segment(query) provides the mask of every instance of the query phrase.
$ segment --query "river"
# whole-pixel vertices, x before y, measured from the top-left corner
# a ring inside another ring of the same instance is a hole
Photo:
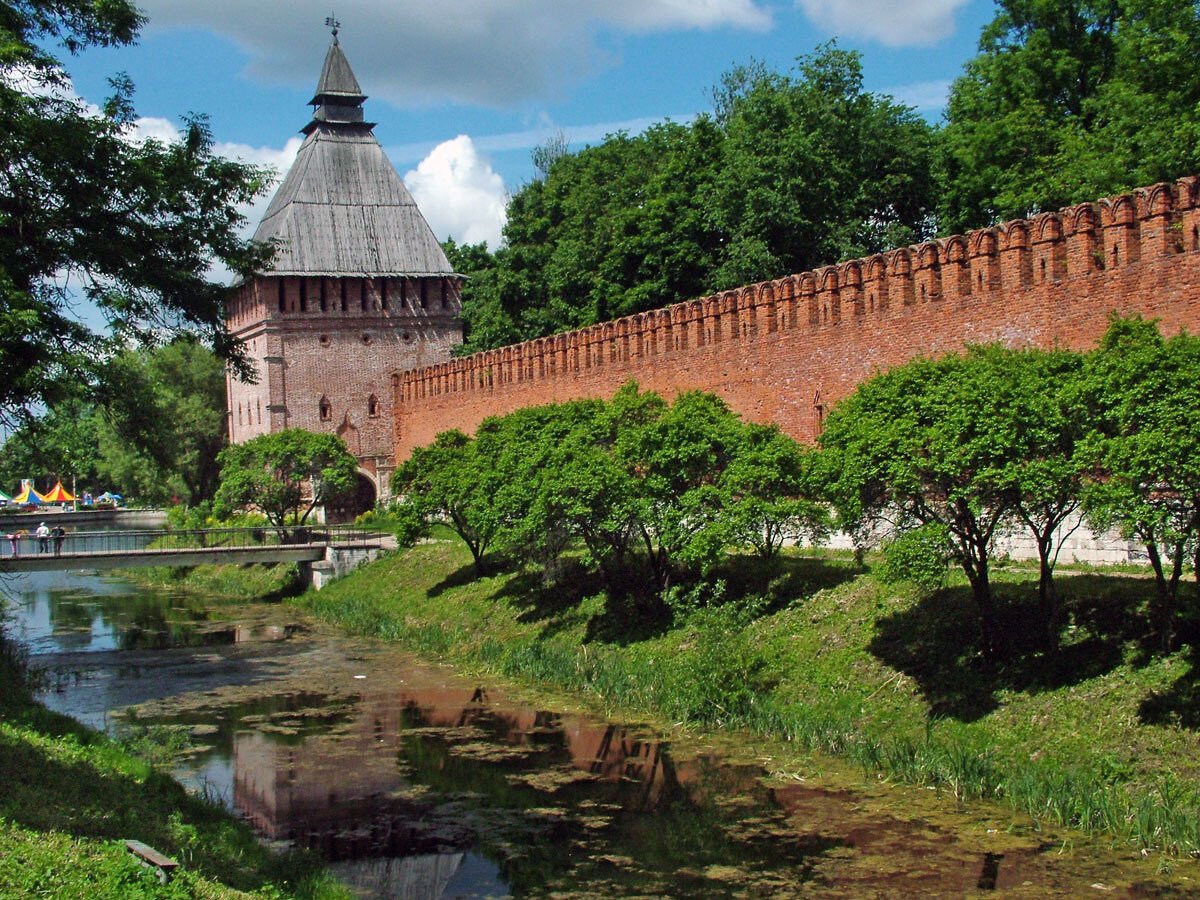
[[[1176,896],[1187,883],[1077,839],[1066,853],[1058,836],[986,807],[955,810],[949,798],[867,782],[850,787],[819,777],[819,765],[784,761],[746,739],[719,744],[672,733],[670,740],[637,723],[616,723],[532,704],[376,641],[348,637],[285,604],[230,608],[166,590],[149,590],[95,574],[39,573],[4,579],[10,610],[6,628],[45,677],[41,698],[48,706],[116,736],[150,725],[188,737],[174,775],[243,816],[268,841],[311,848],[323,854],[336,876],[363,897],[646,896],[960,896],[977,893],[1011,896]]]

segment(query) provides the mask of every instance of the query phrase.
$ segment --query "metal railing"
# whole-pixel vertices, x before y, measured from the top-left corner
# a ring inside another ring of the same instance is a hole
[[[186,550],[203,549],[224,550],[314,545],[375,546],[381,541],[381,534],[350,525],[314,525],[277,528],[272,526],[178,530],[141,530],[69,531],[57,539],[54,535],[42,539],[31,531],[23,534],[0,533],[0,557],[39,555],[131,554],[146,551]]]

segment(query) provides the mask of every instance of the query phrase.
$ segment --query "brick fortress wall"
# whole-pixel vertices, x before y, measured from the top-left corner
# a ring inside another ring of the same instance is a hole
[[[231,332],[245,342],[247,353],[259,376],[255,385],[227,378],[229,434],[234,443],[291,426],[340,435],[365,470],[376,476],[380,490],[387,494],[394,446],[391,372],[447,359],[453,346],[461,343],[461,295],[456,278],[339,278],[262,276],[242,286],[227,306],[227,322]]]
[[[1104,331],[1111,312],[1158,318],[1164,331],[1200,330],[1200,179],[1194,177],[1137,190],[1133,193],[782,278],[565,333],[394,375],[396,461],[451,427],[470,432],[486,417],[528,406],[588,397],[609,397],[629,378],[669,398],[686,389],[713,391],[749,420],[778,423],[786,433],[806,443],[815,440],[827,410],[866,377],[915,357],[958,350],[968,343],[999,342],[1012,346],[1092,348]]]

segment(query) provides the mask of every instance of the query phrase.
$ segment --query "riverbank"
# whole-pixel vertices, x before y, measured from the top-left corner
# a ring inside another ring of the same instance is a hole
[[[976,650],[976,619],[966,586],[954,585],[931,596],[884,584],[848,557],[788,557],[769,570],[749,558],[734,558],[721,574],[733,596],[757,599],[698,609],[679,625],[642,634],[623,632],[598,583],[581,574],[547,586],[533,567],[475,579],[468,551],[457,541],[442,538],[385,558],[297,601],[320,616],[361,634],[376,635],[428,655],[579,697],[609,713],[617,710],[700,727],[741,727],[805,750],[833,755],[857,765],[869,777],[934,787],[960,800],[987,798],[1038,820],[1104,835],[1123,852],[1155,851],[1180,864],[1200,852],[1200,743],[1196,730],[1196,662],[1190,652],[1151,656],[1138,628],[1149,584],[1137,576],[1081,572],[1062,580],[1063,601],[1071,622],[1060,651],[1051,655],[1017,640],[1014,654],[999,664],[984,663]],[[1019,567],[997,572],[997,595],[1017,623],[1021,606],[1032,601],[1037,572]]]
[[[319,860],[305,853],[274,854],[258,841],[248,826],[215,804],[191,795],[154,765],[166,759],[166,750],[149,734],[136,743],[119,743],[35,702],[23,661],[7,643],[0,642],[0,769],[6,781],[0,795],[0,896],[32,896],[217,898],[245,896],[327,898],[348,896],[328,875]],[[128,838],[144,842],[182,864],[170,885],[161,885],[152,871],[139,865],[123,845]]]
[[[121,579],[144,587],[176,590],[199,596],[225,600],[251,602],[270,602],[301,593],[304,586],[297,566],[293,563],[229,564],[182,567],[151,567],[116,570]]]

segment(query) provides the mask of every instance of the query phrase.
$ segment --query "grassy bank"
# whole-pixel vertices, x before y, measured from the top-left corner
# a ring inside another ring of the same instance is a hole
[[[117,573],[123,579],[142,586],[179,590],[225,600],[246,601],[273,601],[299,593],[303,588],[297,566],[293,563],[250,563],[241,565],[226,564],[185,567],[153,567],[122,569]]]
[[[857,763],[869,776],[937,787],[960,799],[995,799],[1040,820],[1110,835],[1119,846],[1187,856],[1200,853],[1200,746],[1196,697],[1200,666],[1191,652],[1155,657],[1144,641],[1147,581],[1134,575],[1078,573],[1060,583],[1070,622],[1060,651],[1049,654],[1021,635],[1022,606],[1035,602],[1036,572],[1024,568],[998,571],[997,595],[1010,620],[1013,650],[1001,663],[985,664],[978,651],[976,617],[966,585],[954,584],[931,596],[886,585],[847,557],[787,558],[770,567],[748,558],[733,558],[721,575],[731,601],[698,609],[672,626],[630,632],[596,583],[582,571],[548,587],[533,567],[475,579],[466,548],[446,538],[392,555],[300,600],[314,612],[353,630],[544,687],[574,692],[611,711],[646,713],[673,722],[742,727]]]
[[[23,666],[9,646],[0,641],[0,772],[5,773],[0,795],[0,897],[37,896],[107,898],[172,897],[334,897],[344,896],[315,858],[303,854],[272,855],[256,839],[248,827],[217,806],[187,794],[178,783],[160,772],[133,746],[118,743],[34,702]],[[123,846],[124,839],[141,840],[178,861],[182,869],[170,885],[160,885],[154,875],[135,862]]]

